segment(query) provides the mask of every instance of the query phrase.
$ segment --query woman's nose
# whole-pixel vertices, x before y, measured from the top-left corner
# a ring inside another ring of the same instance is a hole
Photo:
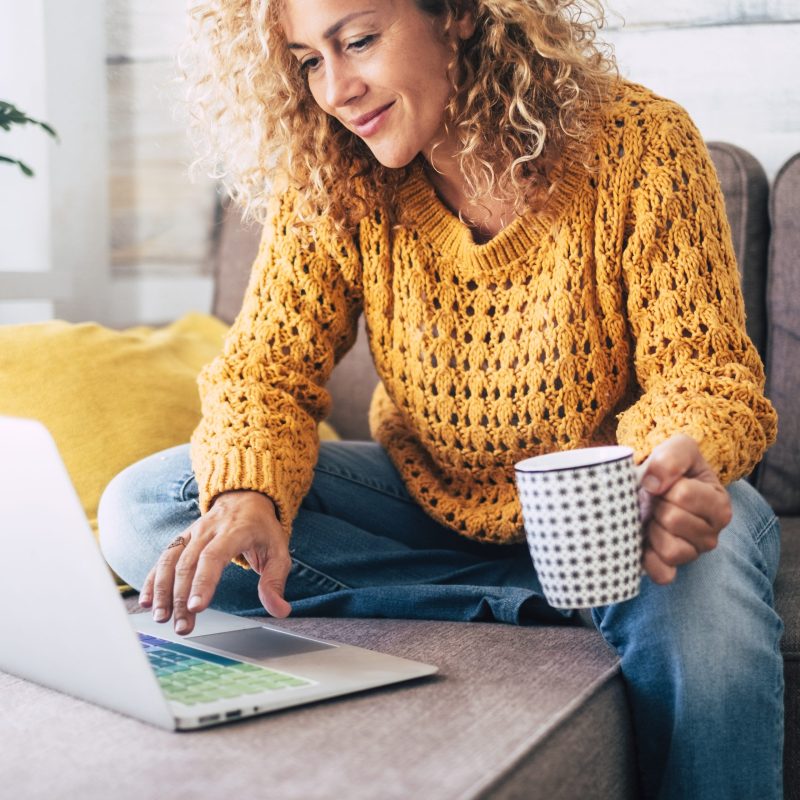
[[[331,61],[327,64],[325,93],[326,103],[332,108],[339,108],[345,106],[350,101],[363,95],[366,88],[365,82],[356,69],[343,60]]]

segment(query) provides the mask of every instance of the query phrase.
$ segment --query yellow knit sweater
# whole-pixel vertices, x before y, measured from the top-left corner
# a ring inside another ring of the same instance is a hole
[[[330,399],[323,384],[354,340],[358,315],[365,314],[372,354],[381,379],[370,410],[371,431],[401,473],[412,496],[434,518],[467,537],[494,542],[520,541],[523,534],[512,466],[519,459],[553,450],[620,442],[634,447],[639,460],[676,431],[691,435],[725,483],[749,472],[776,436],[776,413],[763,395],[763,366],[745,333],[743,303],[720,186],[700,135],[682,108],[634,84],[621,83],[617,97],[608,106],[595,155],[597,171],[569,170],[553,200],[554,222],[535,215],[521,216],[486,244],[475,244],[468,228],[441,203],[421,168],[415,168],[399,193],[404,225],[395,228],[379,210],[365,218],[352,238],[337,238],[323,223],[315,244],[285,228],[291,217],[291,197],[279,198],[268,221],[243,306],[221,354],[200,376],[203,418],[191,441],[203,511],[218,493],[233,488],[252,488],[273,497],[287,533],[311,481],[318,448],[316,424],[329,410]]]

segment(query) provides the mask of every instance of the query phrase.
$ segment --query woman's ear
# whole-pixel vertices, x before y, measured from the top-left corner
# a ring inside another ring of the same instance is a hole
[[[474,16],[469,12],[465,12],[462,16],[457,19],[454,26],[459,38],[464,41],[468,40],[474,34],[476,27]]]
[[[475,33],[476,28],[475,11],[472,3],[464,3],[461,12],[454,22],[454,29],[459,39],[466,41]]]

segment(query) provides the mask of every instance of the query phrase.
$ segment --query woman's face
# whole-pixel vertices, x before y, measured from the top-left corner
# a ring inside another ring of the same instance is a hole
[[[300,63],[315,101],[325,111],[362,139],[382,165],[392,168],[406,166],[420,151],[428,158],[433,143],[442,139],[444,111],[453,90],[447,72],[452,52],[441,32],[441,21],[419,10],[414,0],[286,0],[282,23],[289,47]],[[449,34],[451,38],[468,38],[474,30],[471,20],[463,16]]]

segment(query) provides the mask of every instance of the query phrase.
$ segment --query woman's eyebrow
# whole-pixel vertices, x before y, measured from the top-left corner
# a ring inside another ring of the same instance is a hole
[[[348,14],[332,25],[323,32],[323,38],[327,40],[334,36],[344,26],[353,19],[364,15],[376,13],[374,9],[369,10],[358,11]],[[299,43],[293,43],[289,42],[287,47],[291,50],[300,49],[311,49],[306,45]]]

